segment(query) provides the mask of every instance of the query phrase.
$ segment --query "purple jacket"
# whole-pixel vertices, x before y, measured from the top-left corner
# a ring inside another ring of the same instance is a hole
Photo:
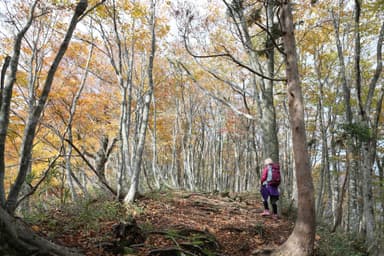
[[[263,169],[261,177],[261,185],[262,185],[261,189],[261,193],[263,197],[264,198],[268,198],[268,196],[279,196],[279,191],[277,186],[271,186],[267,184],[268,174],[268,165],[263,168]],[[271,165],[279,165],[275,163],[274,163]]]

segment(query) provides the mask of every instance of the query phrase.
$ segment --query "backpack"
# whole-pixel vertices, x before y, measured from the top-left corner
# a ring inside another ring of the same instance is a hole
[[[272,176],[271,180],[268,181],[268,185],[275,186],[279,186],[279,185],[281,181],[280,167],[279,164],[273,163],[275,164],[272,164],[268,165],[268,172],[270,171],[272,172]]]

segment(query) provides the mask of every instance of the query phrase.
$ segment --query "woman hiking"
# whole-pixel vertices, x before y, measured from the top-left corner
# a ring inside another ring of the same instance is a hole
[[[263,216],[270,216],[271,214],[269,208],[268,199],[270,200],[272,207],[272,218],[278,219],[277,208],[277,204],[276,204],[279,199],[279,191],[278,187],[280,183],[280,168],[278,163],[274,163],[271,158],[266,158],[264,161],[264,167],[262,171],[261,180],[261,189],[260,191],[263,198],[264,211],[260,214]]]

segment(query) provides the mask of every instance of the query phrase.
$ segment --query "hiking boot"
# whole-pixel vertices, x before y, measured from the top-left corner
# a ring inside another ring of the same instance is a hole
[[[269,210],[264,210],[261,214],[261,216],[269,216],[270,214]]]
[[[277,214],[273,214],[272,217],[272,218],[276,220],[280,218],[279,217]]]

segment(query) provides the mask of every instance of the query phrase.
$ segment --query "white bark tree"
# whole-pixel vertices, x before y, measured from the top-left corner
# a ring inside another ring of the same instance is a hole
[[[128,192],[124,199],[124,203],[129,203],[133,202],[138,191],[140,173],[143,156],[143,154],[148,126],[148,121],[150,109],[151,102],[153,94],[154,87],[153,70],[155,55],[156,47],[156,35],[155,31],[156,17],[156,1],[152,0],[150,10],[150,19],[149,23],[151,34],[151,45],[149,53],[148,65],[147,69],[148,81],[148,88],[143,98],[143,105],[142,112],[140,118],[140,123],[138,131],[137,145],[136,149],[134,153],[132,165],[132,174],[130,187]]]
[[[87,0],[80,0],[76,6],[65,35],[50,67],[41,92],[37,101],[36,105],[31,106],[24,132],[21,148],[18,173],[15,181],[11,188],[7,198],[5,198],[4,187],[4,171],[5,161],[4,156],[5,146],[5,142],[8,130],[10,106],[11,105],[13,84],[15,84],[21,50],[22,41],[26,33],[31,26],[34,19],[38,19],[37,8],[38,1],[34,1],[31,7],[29,16],[26,23],[17,35],[14,42],[13,51],[10,61],[10,71],[5,83],[4,89],[1,93],[2,99],[0,113],[0,176],[1,181],[0,186],[1,205],[0,210],[0,243],[7,244],[16,251],[24,253],[52,253],[58,255],[79,255],[79,253],[62,247],[36,235],[34,232],[12,216],[17,206],[17,200],[31,163],[33,142],[35,137],[36,130],[49,95],[58,66],[66,51],[75,30],[76,26],[86,12],[88,5]]]

